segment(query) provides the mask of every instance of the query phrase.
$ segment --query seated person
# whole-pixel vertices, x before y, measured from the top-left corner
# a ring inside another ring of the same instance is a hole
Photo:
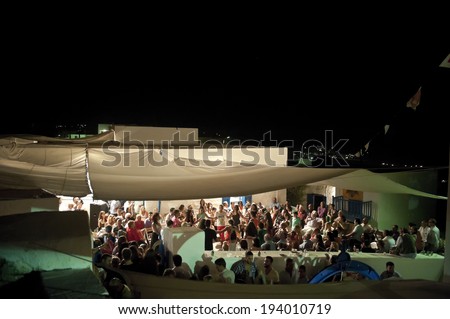
[[[391,278],[401,278],[400,275],[396,272],[395,271],[395,266],[393,262],[389,261],[386,264],[386,270],[381,273],[380,276],[380,280],[383,280]]]

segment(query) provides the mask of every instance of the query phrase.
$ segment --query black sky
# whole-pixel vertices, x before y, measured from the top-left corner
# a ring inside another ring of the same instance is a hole
[[[371,140],[371,149],[378,157],[428,160],[431,165],[448,165],[448,120],[442,111],[450,106],[450,70],[437,67],[450,51],[448,38],[438,36],[446,32],[442,28],[425,30],[405,28],[380,30],[372,28],[364,30],[342,26],[325,32],[302,30],[248,30],[236,35],[215,39],[186,37],[183,42],[151,41],[138,47],[123,43],[66,40],[58,43],[32,38],[39,48],[31,54],[11,50],[12,71],[5,88],[4,105],[8,105],[8,120],[4,120],[0,133],[37,133],[51,135],[56,124],[83,123],[93,126],[98,123],[131,124],[153,126],[198,127],[202,135],[213,135],[217,133],[239,139],[261,139],[264,132],[271,131],[275,140],[292,139],[298,145],[310,138],[322,140],[326,129],[334,130],[336,138],[349,138],[348,151],[353,152]],[[415,112],[405,106],[407,101],[417,90],[422,85],[422,101]],[[392,124],[387,136],[382,135],[385,124]],[[32,110],[24,110],[25,104]],[[433,152],[431,156],[422,152]]]

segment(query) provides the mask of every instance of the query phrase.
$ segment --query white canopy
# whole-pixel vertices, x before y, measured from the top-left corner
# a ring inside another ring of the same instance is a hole
[[[326,184],[348,189],[372,192],[408,194],[444,199],[444,197],[419,191],[393,180],[392,175],[373,173],[367,170],[332,168],[309,168],[289,167],[273,165],[271,160],[275,159],[274,164],[279,163],[283,155],[283,149],[254,148],[253,152],[235,148],[218,155],[211,155],[211,151],[198,148],[194,150],[176,151],[169,149],[145,149],[118,143],[113,133],[109,132],[104,134],[86,139],[74,140],[66,140],[42,137],[10,137],[0,138],[0,188],[25,189],[41,188],[57,195],[82,196],[93,193],[95,198],[104,200],[124,198],[138,200],[156,200],[205,198],[251,194],[313,183]],[[113,147],[108,148],[101,147],[108,140]]]
[[[360,169],[355,171],[315,183],[315,184],[330,185],[345,189],[358,190],[366,192],[389,193],[408,194],[438,199],[448,199],[445,197],[432,194],[417,190],[395,181],[394,179],[398,178],[399,175],[410,174],[409,172],[403,173],[374,173],[365,169]]]

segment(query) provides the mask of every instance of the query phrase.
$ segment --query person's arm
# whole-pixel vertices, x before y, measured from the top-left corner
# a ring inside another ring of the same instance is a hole
[[[229,230],[230,226],[226,226],[226,227],[220,230],[216,231],[216,233],[222,233],[228,230]]]

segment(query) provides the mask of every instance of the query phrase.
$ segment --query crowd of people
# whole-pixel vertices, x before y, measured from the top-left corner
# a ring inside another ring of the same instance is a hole
[[[215,207],[201,199],[197,207],[181,205],[177,208],[171,208],[166,214],[162,214],[156,209],[149,213],[143,205],[136,205],[131,201],[124,202],[116,201],[111,202],[109,211],[100,211],[97,228],[93,233],[94,247],[93,256],[94,264],[103,270],[99,275],[108,291],[114,296],[129,295],[126,285],[110,285],[111,280],[121,278],[119,269],[135,271],[161,276],[231,283],[257,283],[261,284],[290,283],[304,283],[308,282],[304,265],[299,265],[298,270],[294,271],[294,263],[288,257],[285,269],[279,273],[272,267],[273,259],[270,255],[266,255],[262,269],[257,268],[253,258],[254,252],[262,250],[292,250],[337,252],[345,249],[366,252],[392,253],[407,257],[414,258],[418,252],[436,252],[439,248],[440,233],[435,220],[422,221],[419,228],[412,223],[406,227],[393,226],[391,230],[379,231],[370,225],[367,218],[355,218],[352,223],[348,222],[342,211],[337,211],[333,204],[325,206],[323,202],[315,209],[309,203],[306,208],[301,205],[292,206],[286,201],[282,206],[275,197],[266,207],[260,203],[238,202],[229,204],[225,202]],[[161,248],[161,236],[167,227],[197,227],[205,232],[204,251],[211,251],[215,249],[232,251],[239,250],[246,251],[246,257],[227,268],[226,261],[222,258],[215,259],[215,265],[218,275],[211,273],[210,269],[203,269],[194,274],[182,261],[182,256],[176,254],[170,264]]]

